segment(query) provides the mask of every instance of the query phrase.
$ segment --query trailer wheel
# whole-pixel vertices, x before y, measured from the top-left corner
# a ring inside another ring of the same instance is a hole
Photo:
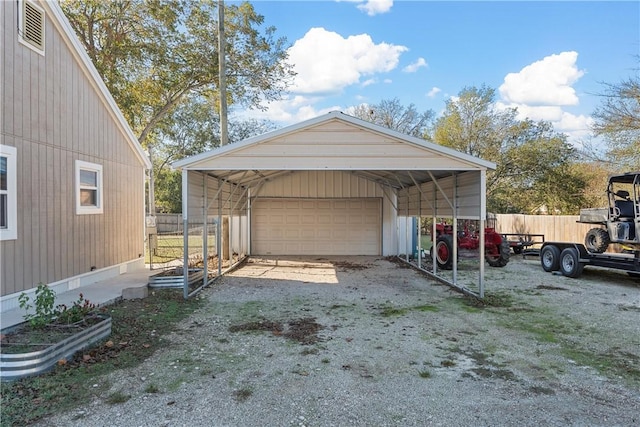
[[[561,252],[560,259],[560,270],[564,276],[575,278],[579,277],[582,273],[584,266],[579,259],[579,253],[575,248],[571,247],[570,248],[566,248]]]
[[[540,255],[540,260],[544,271],[549,272],[556,271],[559,269],[560,257],[560,251],[558,247],[550,245],[547,245],[542,248]]]
[[[601,253],[605,252],[610,243],[610,237],[607,231],[601,228],[591,228],[587,233],[585,237],[585,246],[589,252],[596,253]]]
[[[448,270],[452,270],[453,260],[453,239],[451,235],[444,234],[437,238],[435,247],[436,253],[436,259],[438,267],[442,269]]]

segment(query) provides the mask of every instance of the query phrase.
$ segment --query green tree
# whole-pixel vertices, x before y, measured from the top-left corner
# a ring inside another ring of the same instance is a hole
[[[153,152],[152,160],[155,177],[155,195],[156,209],[161,212],[181,212],[181,173],[171,169],[170,163],[220,146],[220,124],[219,117],[212,109],[211,100],[201,96],[189,97],[171,112],[166,119],[161,122],[157,130],[157,137],[161,142]],[[267,121],[247,120],[239,121],[229,121],[229,143],[234,143],[253,136],[259,135],[274,129],[276,125]]]
[[[586,183],[572,167],[577,152],[566,140],[566,136],[555,132],[549,122],[526,120],[517,120],[517,109],[498,110],[495,106],[495,90],[486,86],[465,88],[454,98],[447,102],[444,114],[436,121],[432,134],[434,142],[477,157],[497,163],[497,169],[487,173],[487,204],[490,211],[501,213],[535,213],[541,208],[549,213],[575,213],[584,202],[584,188]]]
[[[398,98],[390,100],[382,100],[379,104],[373,105],[362,104],[353,108],[350,112],[352,115],[361,119],[396,131],[413,137],[424,138],[434,118],[434,113],[431,109],[419,114],[414,104],[410,104],[408,107],[402,106]]]
[[[159,142],[156,133],[162,121],[188,96],[197,94],[217,101],[218,59],[217,2],[210,0],[195,1],[177,0],[119,0],[113,1],[91,0],[62,0],[61,5],[72,26],[143,146]],[[229,105],[237,104],[252,108],[263,108],[260,102],[279,99],[294,74],[291,65],[287,64],[286,38],[275,38],[275,27],[263,27],[264,17],[256,13],[251,4],[245,2],[225,6],[225,25],[226,55],[228,67],[226,74]],[[218,103],[213,101],[212,106],[217,109]]]
[[[601,105],[593,113],[594,122],[592,129],[595,135],[603,137],[609,142],[609,155],[613,163],[628,169],[640,170],[640,77],[636,75],[617,84],[605,84],[606,87]],[[623,172],[618,169],[618,173]]]

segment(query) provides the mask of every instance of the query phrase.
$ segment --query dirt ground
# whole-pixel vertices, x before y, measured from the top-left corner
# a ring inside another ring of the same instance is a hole
[[[374,257],[252,259],[202,293],[207,303],[182,324],[180,331],[168,337],[166,347],[137,369],[115,372],[102,380],[110,384],[109,393],[126,393],[129,399],[116,405],[107,403],[107,397],[89,402],[79,410],[45,421],[41,425],[96,425],[284,426],[539,425],[640,425],[640,281],[618,272],[587,268],[579,280],[543,272],[537,258],[514,257],[505,268],[486,268],[486,301],[483,305],[397,261]],[[473,260],[463,260],[459,273],[460,283],[473,288],[478,273]]]

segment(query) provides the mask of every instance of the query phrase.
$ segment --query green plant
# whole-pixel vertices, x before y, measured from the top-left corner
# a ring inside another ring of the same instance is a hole
[[[155,384],[151,383],[146,386],[145,391],[147,393],[159,393],[159,387]]]
[[[70,324],[78,322],[82,320],[93,311],[95,310],[96,306],[88,300],[80,292],[78,300],[74,301],[72,306],[68,307],[64,304],[60,304],[54,307],[55,301],[55,292],[46,285],[40,283],[35,292],[34,306],[31,305],[29,296],[23,292],[18,299],[20,308],[27,311],[34,307],[35,313],[26,313],[23,318],[34,328],[43,328],[47,325],[52,323],[65,324]]]
[[[70,324],[78,322],[82,320],[93,311],[94,311],[96,306],[84,297],[80,292],[78,300],[74,301],[72,306],[69,308],[63,304],[57,306],[56,309],[57,313],[56,322],[62,324]]]
[[[115,392],[109,395],[106,401],[110,404],[112,405],[116,404],[123,403],[129,400],[131,396],[118,391]]]
[[[431,372],[427,370],[421,370],[423,371],[418,371],[418,374],[420,378],[427,379],[431,377]]]
[[[54,307],[55,299],[55,292],[46,285],[40,282],[35,292],[34,308],[35,314],[27,313],[24,315],[24,319],[34,328],[42,328],[53,321],[57,314],[57,311]],[[20,308],[26,310],[30,310],[33,306],[29,304],[30,298],[24,291],[18,298]]]

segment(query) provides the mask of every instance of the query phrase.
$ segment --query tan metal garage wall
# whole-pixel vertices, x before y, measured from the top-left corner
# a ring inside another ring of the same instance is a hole
[[[381,198],[320,199],[316,198],[295,199],[285,198],[277,199],[259,199],[252,203],[251,223],[252,237],[252,254],[263,255],[381,255]]]
[[[328,197],[339,198],[366,197],[383,197],[383,192],[380,185],[370,180],[357,176],[350,172],[338,171],[292,171],[292,172],[271,181],[266,182],[258,192],[251,195],[260,197],[321,198]]]
[[[222,201],[223,210],[222,215],[229,215],[229,206],[235,207],[233,214],[238,214],[246,210],[246,193],[243,188],[238,188],[235,186],[205,175],[203,173],[195,171],[188,171],[188,216],[190,222],[198,220],[202,221],[203,215],[205,181],[207,184],[207,195],[208,215],[218,215],[218,209],[219,201]],[[218,197],[218,187],[222,187]]]
[[[425,216],[452,217],[454,212],[442,193],[453,203],[456,194],[455,202],[458,210],[457,215],[459,219],[476,219],[480,216],[481,196],[480,171],[469,171],[446,177],[437,179],[438,187],[432,182],[423,183],[418,190],[416,186],[398,191],[398,216]]]

